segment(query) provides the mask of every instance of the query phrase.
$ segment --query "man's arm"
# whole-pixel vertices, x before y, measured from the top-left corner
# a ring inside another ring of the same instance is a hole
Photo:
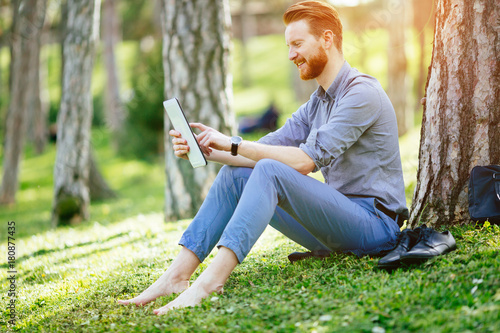
[[[303,174],[307,174],[311,172],[315,169],[314,161],[304,152],[300,148],[288,146],[275,146],[262,144],[250,141],[246,141],[244,140],[238,148],[238,154],[255,161],[258,161],[262,159],[271,159],[279,161],[293,168]]]
[[[257,162],[254,160],[252,160],[241,155],[233,156],[228,151],[212,150],[209,155],[206,155],[206,159],[210,161],[232,166],[245,167],[253,168]]]
[[[303,174],[307,174],[314,170],[315,166],[314,162],[307,154],[297,147],[267,145],[249,141],[243,141],[238,148],[238,155],[255,162],[265,158],[276,160],[288,165]],[[227,136],[211,128],[200,123],[194,123],[190,125],[202,131],[203,132],[197,136],[201,147],[209,152],[208,159],[214,151],[229,152],[231,148],[230,138]],[[221,158],[223,155],[216,154],[214,160]],[[238,161],[232,159],[229,161]]]

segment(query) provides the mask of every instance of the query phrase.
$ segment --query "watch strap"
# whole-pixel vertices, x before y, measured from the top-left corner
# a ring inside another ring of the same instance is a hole
[[[236,156],[237,156],[237,152],[238,148],[239,145],[235,143],[232,143],[231,146],[231,155]]]

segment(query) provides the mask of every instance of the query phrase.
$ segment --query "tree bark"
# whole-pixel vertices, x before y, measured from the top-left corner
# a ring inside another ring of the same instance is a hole
[[[410,225],[415,226],[421,222],[435,226],[467,223],[470,219],[468,212],[468,179],[472,168],[477,165],[500,164],[500,158],[500,50],[498,22],[500,22],[500,3],[495,1],[479,0],[473,2],[462,0],[438,0],[436,12],[436,27],[432,59],[426,90],[427,95],[422,126],[417,181],[410,217]]]
[[[228,63],[230,42],[230,18],[228,1],[213,0],[205,1],[162,0],[163,63],[164,67],[166,98],[178,97],[189,121],[193,122],[198,121],[228,134],[234,132],[235,124],[234,115],[231,111],[229,98],[232,94]],[[206,167],[193,169],[188,161],[175,157],[168,132],[171,127],[168,117],[165,117],[165,133],[164,137],[166,165],[165,216],[166,221],[191,217],[195,214],[207,193],[219,168],[211,163]]]
[[[37,39],[38,47],[34,48],[34,52],[31,54],[30,67],[33,71],[33,80],[28,87],[28,118],[29,138],[33,145],[37,154],[41,154],[44,150],[46,144],[48,140],[48,129],[47,125],[48,117],[48,89],[44,86],[47,69],[47,65],[41,58],[41,51],[43,31],[40,32],[41,36]]]
[[[89,157],[89,192],[91,201],[108,199],[117,197],[116,193],[111,189],[100,172],[98,168],[94,154],[93,154],[91,150]]]
[[[420,110],[422,106],[421,101],[425,91],[425,83],[427,72],[425,63],[426,59],[425,55],[426,35],[426,29],[433,29],[434,25],[435,17],[434,5],[433,0],[413,0],[412,4],[413,8],[413,25],[418,35],[419,47],[418,78],[414,89],[416,96],[415,110]]]
[[[18,187],[18,176],[26,133],[27,121],[26,122],[30,86],[35,83],[38,67],[32,68],[32,55],[39,56],[39,50],[40,46],[39,39],[45,16],[46,8],[46,0],[14,0],[13,5],[13,12],[14,16],[11,36],[11,40],[10,95],[10,102],[6,120],[4,151],[3,172],[2,184],[0,188],[0,204],[13,204]]]
[[[405,49],[405,0],[390,0],[391,12],[390,20],[388,29],[389,33],[388,62],[388,88],[387,92],[396,112],[398,128],[398,135],[400,136],[406,133],[411,125],[411,117],[407,115],[406,105],[407,89],[406,79],[407,63]]]
[[[104,57],[107,76],[106,92],[105,96],[106,100],[106,122],[112,132],[114,137],[114,141],[116,141],[116,134],[122,127],[125,115],[120,95],[119,77],[115,57],[115,46],[119,38],[119,24],[115,6],[115,0],[105,0],[103,7],[102,31],[104,47]]]
[[[88,185],[90,164],[90,135],[92,115],[91,82],[95,44],[98,34],[98,29],[100,0],[68,0],[67,5],[68,14],[65,39],[63,46],[63,55],[64,61],[61,104],[58,116],[57,151],[54,172],[54,197],[52,215],[53,226],[61,223],[75,223],[88,219],[90,198]]]

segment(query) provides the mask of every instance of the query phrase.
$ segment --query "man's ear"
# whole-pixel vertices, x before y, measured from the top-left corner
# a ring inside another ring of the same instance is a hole
[[[328,49],[334,45],[334,40],[335,36],[331,30],[325,30],[323,33],[323,37],[325,45],[325,48]]]

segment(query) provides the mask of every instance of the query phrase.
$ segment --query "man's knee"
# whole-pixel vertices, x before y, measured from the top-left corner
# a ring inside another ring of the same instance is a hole
[[[284,170],[291,169],[290,167],[283,163],[276,160],[270,159],[263,159],[259,161],[255,164],[254,170],[257,171],[261,172],[263,171],[272,175],[275,175],[281,173],[280,171]]]
[[[256,164],[254,168],[255,169],[261,168],[266,169],[275,168],[281,166],[279,165],[284,165],[283,163],[276,160],[270,159],[260,159]]]
[[[252,171],[252,169],[243,167],[237,167],[225,165],[220,169],[218,176],[223,177],[228,180],[232,180],[244,178],[248,178],[250,175]]]
[[[288,178],[290,178],[291,174],[298,171],[285,164],[281,162],[271,159],[263,159],[258,161],[255,167],[253,172],[257,174],[262,175],[269,181],[275,184],[280,184],[287,181]]]

